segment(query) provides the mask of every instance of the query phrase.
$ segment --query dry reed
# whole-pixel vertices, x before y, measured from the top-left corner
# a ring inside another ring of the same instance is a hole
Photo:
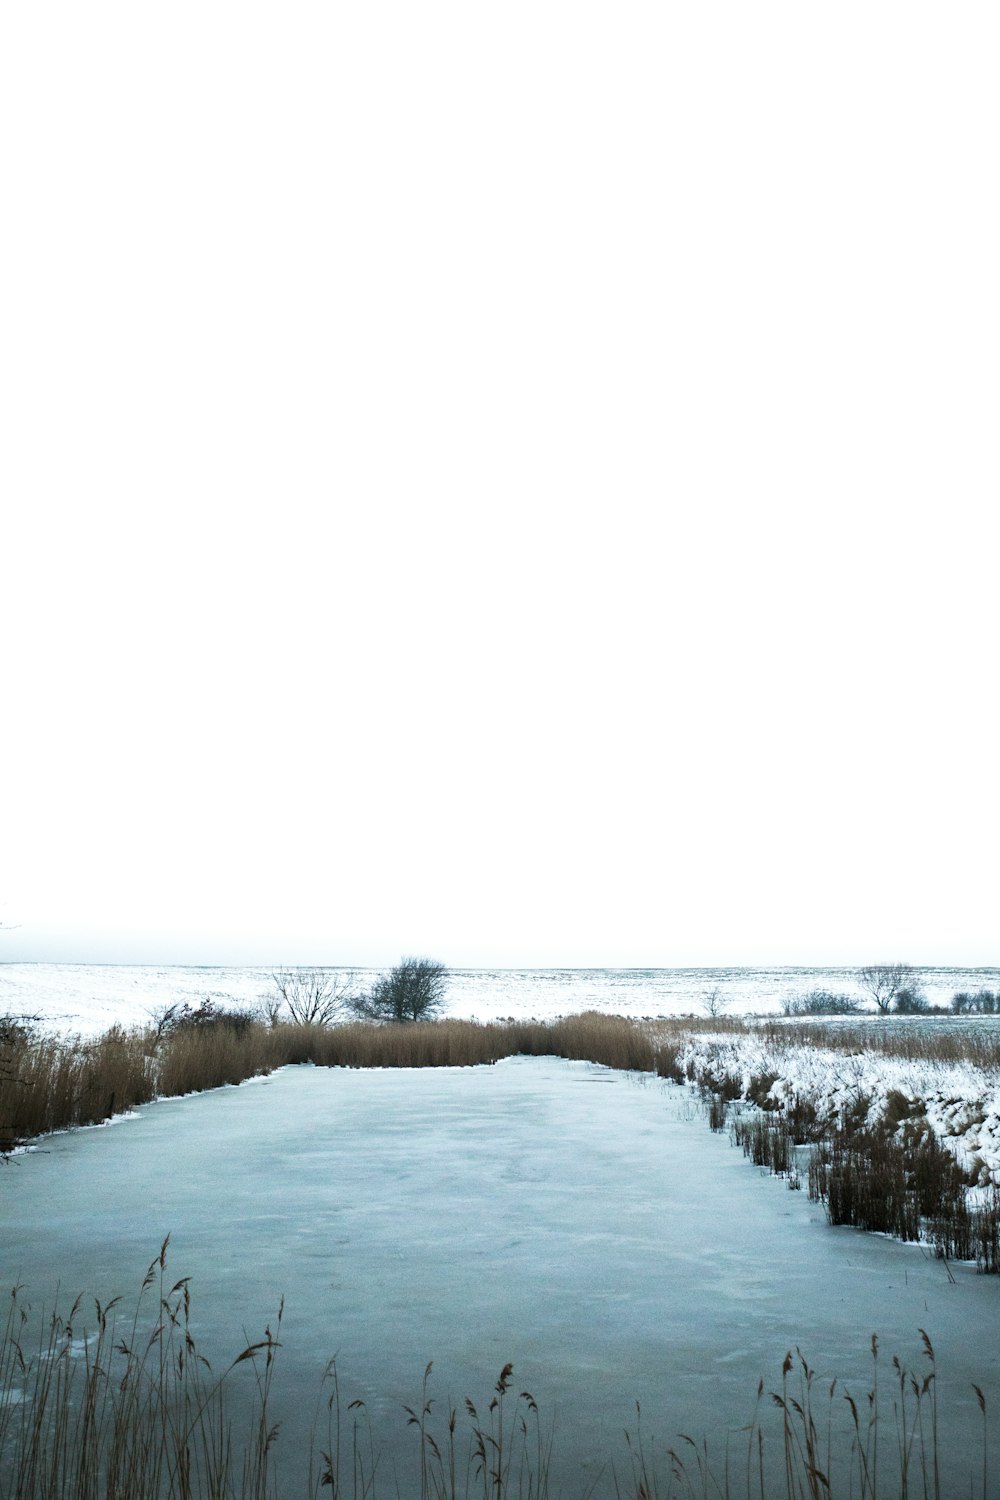
[[[381,1445],[362,1400],[342,1403],[335,1361],[318,1383],[324,1420],[305,1458],[298,1450],[289,1461],[300,1477],[289,1480],[273,1411],[283,1313],[215,1374],[196,1344],[189,1277],[170,1282],[166,1240],[147,1271],[132,1313],[116,1298],[85,1319],[81,1298],[68,1312],[35,1319],[21,1287],[13,1289],[0,1339],[0,1495],[18,1500],[270,1500],[300,1494],[313,1500],[328,1488],[335,1500],[376,1500],[402,1494],[421,1500],[548,1500],[553,1441],[531,1393],[517,1390],[511,1364],[505,1365],[481,1409],[470,1398],[435,1415],[427,1364],[416,1403],[401,1408],[400,1419],[414,1434],[409,1477],[380,1466]],[[823,1387],[799,1350],[785,1356],[777,1389],[760,1382],[750,1421],[738,1429],[738,1443],[679,1435],[671,1442],[649,1439],[638,1420],[617,1454],[608,1452],[600,1479],[580,1482],[578,1494],[629,1500],[832,1500],[849,1496],[864,1500],[940,1500],[960,1493],[981,1500],[991,1497],[988,1407],[982,1387],[972,1386],[982,1419],[980,1448],[966,1455],[967,1473],[946,1472],[942,1461],[941,1412],[934,1347],[921,1329],[921,1369],[914,1373],[893,1357],[890,1376],[881,1375],[878,1339],[871,1339],[872,1380],[857,1396],[834,1381]]]
[[[590,1013],[550,1022],[482,1023],[452,1019],[381,1026],[363,1022],[334,1026],[288,1023],[271,1026],[224,1012],[208,1013],[205,1018],[172,1027],[125,1031],[117,1026],[93,1043],[73,1038],[58,1040],[13,1023],[0,1027],[0,1152],[46,1132],[99,1122],[158,1096],[171,1097],[239,1082],[283,1065],[307,1063],[356,1068],[470,1066],[495,1063],[501,1058],[522,1053],[583,1059],[615,1068],[653,1070],[657,1060],[653,1045],[643,1028],[623,1018]]]
[[[272,1496],[271,1455],[275,1434],[269,1419],[269,1403],[281,1318],[256,1342],[246,1346],[217,1377],[199,1350],[191,1332],[189,1278],[167,1285],[165,1240],[144,1278],[132,1317],[122,1317],[119,1299],[95,1304],[94,1320],[87,1325],[79,1298],[65,1315],[55,1311],[35,1335],[22,1287],[12,1289],[0,1352],[0,1493],[18,1500],[260,1500]],[[232,1416],[231,1390],[243,1377],[242,1421]]]
[[[813,1047],[847,1053],[869,1052],[909,1062],[950,1064],[967,1063],[986,1071],[1000,1070],[1000,1029],[992,1019],[942,1017],[903,1018],[872,1017],[868,1019],[854,1017],[849,1023],[833,1020],[826,1023],[801,1021],[771,1022],[749,1028],[778,1048]]]

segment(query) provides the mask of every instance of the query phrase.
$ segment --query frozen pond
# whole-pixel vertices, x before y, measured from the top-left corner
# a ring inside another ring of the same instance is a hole
[[[290,1068],[238,1088],[150,1105],[129,1121],[54,1137],[0,1169],[0,1277],[6,1287],[21,1279],[39,1303],[55,1290],[130,1298],[168,1231],[172,1278],[191,1275],[195,1334],[212,1355],[236,1354],[244,1331],[256,1337],[285,1295],[286,1315],[278,1370],[279,1470],[292,1473],[318,1397],[323,1365],[336,1353],[344,1397],[364,1396],[389,1444],[413,1451],[400,1407],[417,1402],[424,1365],[434,1360],[433,1394],[485,1404],[502,1364],[513,1361],[515,1389],[534,1392],[574,1480],[625,1454],[620,1436],[641,1400],[645,1430],[671,1440],[680,1431],[718,1438],[749,1420],[759,1375],[774,1389],[785,1351],[799,1344],[826,1383],[835,1375],[860,1397],[869,1386],[869,1335],[880,1334],[886,1383],[892,1352],[923,1374],[918,1327],[927,1328],[937,1348],[944,1421],[950,1447],[975,1454],[981,1428],[970,1380],[1000,1402],[1000,1284],[958,1267],[953,1276],[918,1248],[827,1226],[823,1210],[775,1179],[763,1179],[723,1137],[711,1135],[686,1090],[583,1063],[519,1057],[476,1069],[357,1071]]]

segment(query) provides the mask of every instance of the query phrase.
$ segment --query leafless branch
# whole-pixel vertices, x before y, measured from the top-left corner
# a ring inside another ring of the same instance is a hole
[[[309,1025],[329,1025],[348,1013],[356,996],[357,988],[354,975],[350,973],[332,973],[328,970],[295,968],[272,973],[272,989],[264,1000],[265,1013],[273,1025],[277,1018],[284,1007],[294,1022]]]

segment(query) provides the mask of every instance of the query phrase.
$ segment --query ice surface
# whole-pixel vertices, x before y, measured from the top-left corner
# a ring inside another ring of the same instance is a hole
[[[554,1424],[562,1478],[596,1475],[642,1401],[644,1428],[671,1439],[680,1431],[720,1437],[749,1419],[760,1374],[774,1387],[785,1351],[799,1343],[824,1380],[837,1376],[861,1396],[868,1388],[870,1334],[923,1374],[918,1327],[926,1328],[937,1346],[949,1464],[979,1442],[973,1379],[994,1405],[1000,1397],[1000,1287],[960,1266],[953,1275],[917,1247],[828,1226],[822,1209],[751,1167],[724,1137],[710,1134],[686,1089],[581,1063],[518,1057],[475,1069],[355,1071],[293,1067],[237,1088],[142,1107],[126,1126],[60,1135],[0,1171],[0,1278],[50,1298],[56,1284],[104,1297],[133,1289],[168,1230],[172,1272],[192,1276],[195,1327],[212,1352],[234,1354],[243,1334],[257,1335],[285,1295],[287,1308],[278,1379],[279,1457],[294,1478],[326,1359],[336,1353],[345,1398],[364,1397],[399,1464],[414,1448],[400,1408],[417,1400],[425,1363],[434,1360],[433,1389],[440,1399],[485,1401],[503,1363],[514,1362],[516,1390],[530,1389]]]

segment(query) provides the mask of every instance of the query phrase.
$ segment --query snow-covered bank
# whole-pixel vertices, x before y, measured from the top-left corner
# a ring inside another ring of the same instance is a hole
[[[682,1044],[679,1060],[687,1075],[700,1084],[721,1091],[738,1085],[740,1096],[786,1109],[794,1103],[811,1105],[819,1121],[833,1125],[846,1113],[874,1125],[886,1120],[892,1109],[912,1126],[923,1125],[952,1150],[960,1163],[981,1185],[1000,1184],[1000,1073],[965,1063],[941,1063],[930,1060],[893,1057],[874,1050],[850,1051],[785,1043],[773,1033],[694,1034]]]

